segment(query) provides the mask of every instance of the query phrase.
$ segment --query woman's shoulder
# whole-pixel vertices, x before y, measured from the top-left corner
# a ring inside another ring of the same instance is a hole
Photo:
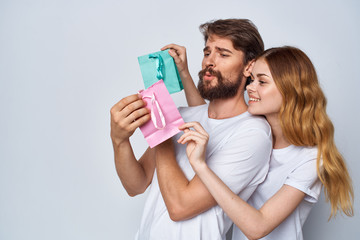
[[[296,146],[294,149],[294,151],[297,151],[297,153],[305,158],[310,159],[316,159],[317,157],[318,150],[317,146]]]

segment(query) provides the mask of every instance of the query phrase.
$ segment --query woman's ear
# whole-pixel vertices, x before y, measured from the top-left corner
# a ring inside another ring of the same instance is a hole
[[[251,74],[255,61],[255,59],[252,60],[251,59],[245,67],[243,73],[245,77],[249,77]]]

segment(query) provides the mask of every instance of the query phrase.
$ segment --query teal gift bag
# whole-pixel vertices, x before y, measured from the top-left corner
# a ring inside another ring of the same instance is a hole
[[[173,59],[168,52],[168,50],[165,50],[138,57],[138,60],[140,67],[144,83],[146,89],[158,81],[162,79],[164,82],[166,87],[170,94],[181,91],[183,87],[177,68]]]

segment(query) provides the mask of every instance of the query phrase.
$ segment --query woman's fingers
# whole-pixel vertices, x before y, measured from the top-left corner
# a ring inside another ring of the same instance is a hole
[[[200,133],[195,131],[191,131],[189,130],[181,136],[178,140],[179,143],[184,144],[192,140],[193,141],[194,141],[201,144],[205,144],[208,140],[207,136],[204,135]]]
[[[209,136],[208,134],[199,122],[188,122],[179,127],[180,130],[183,130],[192,128],[198,132],[208,137]]]
[[[206,139],[204,139],[198,136],[193,136],[194,135],[190,136],[186,136],[181,140],[180,144],[184,144],[188,143],[192,141],[196,143],[197,145],[201,146],[205,146],[207,142]]]

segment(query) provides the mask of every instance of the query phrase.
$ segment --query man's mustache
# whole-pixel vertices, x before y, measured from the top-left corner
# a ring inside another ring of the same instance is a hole
[[[215,70],[211,67],[206,67],[205,69],[201,70],[198,74],[199,78],[202,80],[204,76],[205,76],[207,72],[214,76],[219,77],[217,78],[221,77],[221,73]]]

